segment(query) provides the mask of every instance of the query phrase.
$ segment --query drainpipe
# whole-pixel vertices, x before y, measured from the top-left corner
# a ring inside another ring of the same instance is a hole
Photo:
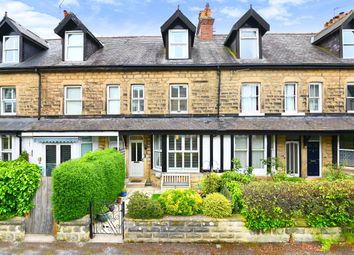
[[[220,115],[220,105],[221,89],[221,72],[219,64],[217,67],[218,86],[218,91],[217,106],[217,116],[219,119]]]
[[[38,120],[42,119],[41,118],[41,98],[42,82],[42,75],[40,71],[36,68],[35,71],[38,75]]]

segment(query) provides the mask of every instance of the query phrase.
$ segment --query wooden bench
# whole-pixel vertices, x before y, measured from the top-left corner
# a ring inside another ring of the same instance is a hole
[[[190,188],[191,186],[190,178],[190,174],[186,174],[170,173],[163,173],[161,179],[161,189],[162,191],[167,189],[178,188]]]

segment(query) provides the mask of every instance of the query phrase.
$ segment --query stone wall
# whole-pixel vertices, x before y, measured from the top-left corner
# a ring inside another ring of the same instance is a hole
[[[124,240],[127,242],[178,242],[182,243],[201,242],[287,242],[291,241],[298,242],[312,242],[318,240],[319,235],[323,238],[339,238],[341,233],[341,228],[335,228],[317,229],[300,227],[296,228],[286,228],[278,229],[268,233],[259,233],[248,230],[245,226],[242,218],[235,217],[224,219],[215,219],[203,216],[181,217],[177,217],[167,216],[160,220],[140,220],[125,218],[125,229]]]
[[[0,221],[0,241],[12,241],[10,242],[19,241],[23,241],[25,236],[25,219],[22,217],[17,217],[4,221]]]
[[[38,79],[39,79],[37,74],[0,74],[0,87],[16,87],[16,116],[25,116],[36,117],[38,113]]]
[[[90,218],[88,215],[80,219],[68,222],[61,222],[58,226],[58,230],[56,235],[56,239],[59,241],[76,242],[84,242],[89,240],[90,238],[90,232],[89,228],[90,222]]]

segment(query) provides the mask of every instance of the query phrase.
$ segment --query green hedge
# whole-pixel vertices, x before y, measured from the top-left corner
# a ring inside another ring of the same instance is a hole
[[[155,219],[162,218],[164,214],[164,212],[162,208],[160,203],[158,201],[148,197],[147,195],[141,192],[136,192],[129,198],[129,202],[127,206],[128,211],[127,216],[131,218],[140,219]]]
[[[41,174],[40,168],[36,165],[32,164],[22,159],[6,162],[0,161],[0,221],[15,216],[22,216],[30,211],[34,206],[32,200],[39,186],[40,186]]]
[[[243,187],[243,208],[242,213],[246,219],[246,226],[253,230],[260,230],[265,231],[278,228],[294,226],[297,218],[305,218],[308,225],[312,227],[318,227],[349,226],[354,223],[354,182],[350,180],[345,181],[327,182],[324,181],[318,182],[269,182],[265,181],[259,182],[253,182]]]
[[[109,204],[115,201],[124,186],[125,176],[125,164],[123,155],[112,148],[103,151],[89,152],[84,155],[81,159],[67,161],[56,167],[53,173],[53,210],[54,218],[58,221],[68,221],[80,218],[88,214],[89,205],[91,201],[94,203],[94,213],[98,212],[104,204]]]
[[[223,195],[219,193],[211,193],[213,194],[209,194],[204,198],[203,203],[202,209],[203,215],[208,216],[215,218],[223,218],[231,216],[232,212],[231,202]]]

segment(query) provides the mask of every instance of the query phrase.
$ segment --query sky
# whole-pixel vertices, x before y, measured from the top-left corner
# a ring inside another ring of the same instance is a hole
[[[53,31],[63,17],[63,10],[65,9],[76,14],[85,25],[97,36],[160,35],[160,27],[174,12],[178,5],[181,11],[197,26],[199,13],[208,1],[210,5],[212,14],[215,19],[214,30],[216,34],[225,34],[229,32],[233,24],[249,9],[250,5],[269,23],[271,32],[319,32],[323,27],[324,23],[340,12],[346,12],[354,8],[354,0],[208,0],[135,0],[78,0],[24,0],[18,1],[0,0],[0,16],[8,11],[8,16],[33,32],[46,39],[57,38]]]

